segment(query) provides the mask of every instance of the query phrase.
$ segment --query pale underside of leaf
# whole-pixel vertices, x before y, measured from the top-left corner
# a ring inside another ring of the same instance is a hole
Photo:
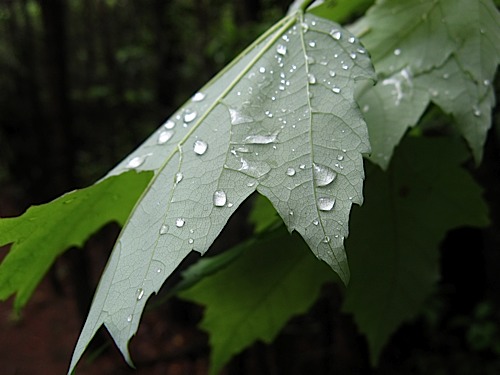
[[[366,53],[355,37],[331,22],[298,12],[281,21],[241,55],[167,121],[142,145],[108,174],[119,174],[131,168],[155,171],[155,176],[134,209],[120,236],[98,287],[91,309],[75,350],[70,369],[74,367],[99,327],[104,323],[129,364],[128,341],[136,332],[145,303],[150,295],[157,292],[165,280],[191,250],[204,254],[238,206],[256,190],[268,197],[290,230],[299,232],[317,257],[327,262],[346,283],[349,276],[343,243],[348,234],[348,220],[352,203],[362,203],[363,164],[361,155],[370,151],[367,130],[353,97],[356,78],[373,78],[371,64]]]
[[[415,1],[401,2],[392,0],[376,4],[352,29],[353,33],[364,34],[362,40],[370,52],[377,72],[381,77],[377,85],[360,93],[359,102],[368,124],[372,151],[371,160],[386,169],[394,149],[408,128],[415,125],[430,103],[434,103],[453,116],[458,129],[470,146],[476,161],[480,161],[487,132],[491,124],[491,109],[494,103],[493,80],[500,56],[500,43],[499,14],[490,0],[441,0]]]

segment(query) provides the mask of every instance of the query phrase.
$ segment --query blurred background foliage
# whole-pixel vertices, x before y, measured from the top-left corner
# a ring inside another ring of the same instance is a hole
[[[140,0],[2,0],[0,4],[0,217],[19,215],[30,205],[46,202],[69,190],[89,185],[101,177],[145,138],[178,107],[256,37],[285,14],[289,0]],[[484,248],[481,230],[451,232],[443,245],[442,254],[443,280],[420,319],[399,329],[383,356],[378,371],[369,367],[366,345],[350,318],[340,312],[341,293],[335,286],[328,286],[310,313],[292,320],[274,344],[268,347],[258,344],[234,360],[228,370],[228,374],[328,374],[500,374],[499,281],[486,273],[488,261],[481,255]],[[60,269],[50,274],[50,287],[59,293],[63,284],[69,284],[71,291],[61,294],[60,299],[73,298],[81,311],[69,342],[72,346],[88,308],[95,284],[110,249],[102,249],[103,241],[110,246],[114,241],[100,237],[99,244],[91,240],[84,251],[70,251],[55,265]],[[145,320],[144,330],[161,325],[158,320],[169,319],[169,324],[181,326],[184,341],[190,339],[184,328],[187,323],[194,327],[200,311],[174,299],[166,310]],[[205,337],[201,350],[198,346],[185,356],[191,363],[203,358],[200,371],[152,371],[161,358],[137,363],[148,373],[205,373],[208,349]],[[500,173],[498,148],[492,148],[486,144],[485,164],[495,173]],[[55,360],[38,345],[45,366],[57,360],[64,370],[70,358],[71,346]],[[130,373],[117,354],[112,371],[99,373]],[[151,345],[164,345],[152,334],[144,339]],[[500,264],[498,251],[488,257]],[[479,171],[480,182],[492,182]],[[29,340],[29,333],[21,330],[16,332]],[[369,1],[360,0],[360,9],[365,9]],[[490,194],[498,191],[498,187],[490,187]],[[12,345],[10,351],[22,350]],[[30,319],[29,308],[24,317]],[[113,228],[111,238],[118,232]]]

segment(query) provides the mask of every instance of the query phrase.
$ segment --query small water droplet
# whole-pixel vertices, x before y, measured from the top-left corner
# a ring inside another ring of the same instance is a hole
[[[273,116],[273,114],[268,110],[266,110],[265,113],[266,116],[270,118],[274,117]]]
[[[289,167],[288,169],[287,167],[286,175],[290,176],[294,176],[296,173],[295,169],[291,167]]]
[[[331,71],[330,69],[329,74],[331,77],[335,77],[336,75],[336,74],[332,69]]]
[[[333,87],[332,90],[334,93],[339,94],[341,91],[341,89],[337,87]]]
[[[233,203],[228,203],[227,206],[229,208],[231,208],[233,205]]]
[[[225,206],[227,198],[225,192],[221,190],[218,190],[214,192],[213,197],[213,202],[214,206],[219,207]]]
[[[337,176],[337,173],[332,169],[331,168],[324,165],[313,163],[314,173],[314,178],[316,185],[317,186],[321,187],[322,186],[326,186],[333,182]]]
[[[161,267],[160,269],[159,267],[156,271],[157,273],[161,273],[162,271]]]
[[[182,181],[183,177],[183,173],[179,172],[177,174],[176,172],[175,179],[176,180],[174,180],[176,184],[180,183]]]
[[[311,41],[307,44],[312,48],[316,47],[316,42],[315,41]]]
[[[401,49],[398,48],[394,50],[393,53],[395,56],[400,56],[401,54]]]
[[[357,58],[357,57],[356,53],[352,52],[350,54],[351,59],[353,59],[353,60]]]
[[[356,41],[355,37],[353,36],[352,36],[348,38],[348,42],[352,44]]]
[[[317,202],[319,210],[324,211],[331,211],[333,208],[335,203],[335,199],[330,197],[319,197]]]
[[[188,123],[192,121],[196,118],[197,114],[197,112],[195,111],[188,111],[184,116],[184,122],[187,123]]]
[[[475,106],[473,106],[473,112],[474,116],[479,117],[481,116],[481,109],[480,111],[479,107]]]
[[[491,81],[487,79],[486,78],[483,82],[483,83],[485,86],[489,86],[491,83]]]
[[[309,30],[309,26],[308,24],[303,22],[304,23],[301,23],[302,28],[304,33],[305,33]]]
[[[189,237],[188,242],[189,244],[193,244],[194,243],[194,239],[190,238]]]
[[[306,166],[304,165],[306,164],[303,164],[299,165],[299,168],[302,170],[304,170]]]
[[[127,322],[131,322],[133,317],[131,316],[133,315],[129,315],[127,318]]]
[[[282,39],[287,42],[289,42],[289,36],[285,34],[285,35],[282,36]]]
[[[277,47],[277,48],[276,52],[281,55],[286,55],[287,51],[287,47],[281,44],[280,43]]]
[[[315,61],[314,57],[310,56],[306,56],[306,60],[309,65],[315,64],[316,60]]]
[[[341,31],[340,31],[336,29],[332,29],[330,32],[330,35],[336,40],[340,40],[340,39],[342,35]]]
[[[161,145],[164,144],[170,140],[174,134],[174,131],[172,130],[164,130],[166,131],[162,131],[159,133],[157,143]]]
[[[344,158],[344,156],[342,155],[338,155],[337,158],[338,161],[342,161]]]
[[[313,220],[312,224],[316,226],[320,223],[319,222],[316,218],[315,220]]]
[[[199,155],[203,155],[206,151],[208,147],[207,143],[201,140],[196,140],[193,147],[194,152]]]
[[[143,298],[144,294],[144,290],[142,288],[138,288],[140,289],[137,289],[137,301],[141,300]]]
[[[316,84],[316,77],[311,73],[309,73],[308,76],[308,80],[309,84]]]
[[[168,120],[162,125],[167,129],[173,129],[175,126],[175,122],[169,119],[170,120]]]
[[[136,168],[142,165],[148,156],[152,155],[150,154],[146,154],[142,156],[137,156],[133,158],[128,162],[126,167],[129,168]]]
[[[349,68],[349,66],[347,64],[343,64],[342,67],[343,70],[348,70]]]
[[[290,210],[289,213],[290,216],[293,216],[294,214],[293,210]]]
[[[450,75],[448,74],[450,73],[444,73],[443,75],[443,79],[448,79]]]
[[[200,92],[198,92],[192,97],[192,101],[195,102],[199,102],[203,100],[204,100],[206,95]]]
[[[368,112],[370,108],[368,104],[367,104],[363,106],[362,110],[364,113]]]
[[[185,222],[186,221],[182,218],[177,218],[175,223],[176,227],[181,228],[184,226]]]
[[[323,243],[329,243],[330,241],[330,237],[329,236],[325,236],[323,239]]]
[[[266,68],[264,67],[260,67],[259,70],[260,73],[265,73],[266,72]]]
[[[358,47],[357,52],[361,54],[365,54],[366,52],[366,50],[362,48],[359,48]]]
[[[168,233],[169,227],[168,225],[164,224],[163,224],[160,229],[159,232],[160,235],[163,235]]]

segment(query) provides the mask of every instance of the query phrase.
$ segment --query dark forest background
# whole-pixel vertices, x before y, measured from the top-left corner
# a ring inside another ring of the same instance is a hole
[[[137,146],[176,109],[238,53],[286,12],[290,1],[252,0],[237,1],[213,0],[66,0],[0,0],[0,217],[19,215],[30,205],[44,203],[70,190],[92,184]],[[274,344],[268,346],[259,343],[233,360],[225,374],[500,374],[499,277],[500,255],[484,240],[492,237],[491,232],[461,228],[449,235],[442,248],[443,280],[421,317],[399,329],[384,353],[378,371],[369,367],[366,344],[349,317],[340,312],[341,294],[334,285],[325,286],[321,297],[309,314],[292,320]],[[95,286],[119,229],[112,223],[88,241],[84,250],[70,249],[54,266],[19,319],[11,315],[11,302],[0,304],[0,372],[4,374],[53,374],[66,372],[74,344],[88,309]],[[195,328],[203,310],[174,298],[146,314],[138,334],[131,346],[138,370],[129,369],[104,333],[98,337],[78,372],[82,374],[206,374],[209,351],[207,337]],[[493,135],[487,143],[485,164],[500,175],[498,164],[498,143]],[[498,180],[481,174],[480,169],[474,172],[494,194]],[[238,238],[215,244],[222,249]],[[244,219],[231,224],[244,226]]]

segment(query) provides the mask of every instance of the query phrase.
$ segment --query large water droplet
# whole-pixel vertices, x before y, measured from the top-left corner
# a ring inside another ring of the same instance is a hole
[[[162,125],[167,129],[173,129],[175,126],[175,122],[169,119],[170,120],[168,120]]]
[[[250,123],[254,121],[255,120],[251,117],[242,113],[242,112],[233,108],[229,108],[231,123],[232,125],[236,125],[246,123]]]
[[[205,96],[206,95],[200,92],[198,92],[192,97],[192,101],[195,102],[199,102],[203,100],[204,100]]]
[[[159,133],[157,143],[161,145],[162,144],[164,144],[170,140],[174,134],[174,131],[172,130],[164,130],[166,131],[162,131]]]
[[[175,223],[176,227],[181,228],[184,226],[185,222],[186,221],[182,218],[177,218]]]
[[[197,114],[197,112],[195,111],[188,111],[184,116],[184,122],[187,123],[191,122],[192,121],[196,118]]]
[[[133,158],[127,163],[126,167],[129,168],[136,168],[142,165],[145,161],[147,157],[151,155],[152,154],[144,154],[146,155],[138,156],[137,156]]]
[[[214,192],[213,197],[213,202],[214,206],[219,207],[221,207],[225,205],[227,200],[225,191],[220,190],[218,190]]]
[[[341,92],[341,89],[337,87],[333,87],[332,90],[333,92],[337,94]]]
[[[143,298],[144,294],[144,290],[142,288],[138,288],[140,289],[137,289],[137,301],[141,300]]]
[[[163,235],[168,233],[169,227],[168,225],[164,224],[163,224],[160,229],[159,232],[160,235]]]
[[[277,138],[278,132],[268,135],[255,135],[247,136],[244,140],[244,142],[251,144],[268,144],[273,143],[277,141]]]
[[[330,32],[330,35],[336,40],[340,40],[340,39],[342,35],[341,31],[340,31],[336,29],[332,29]]]
[[[317,187],[326,186],[333,182],[337,176],[337,173],[332,169],[324,165],[313,163],[314,175],[314,180]]]
[[[280,43],[277,47],[277,48],[276,52],[281,55],[286,55],[287,51],[287,47],[281,44]]]
[[[288,169],[287,167],[286,175],[290,176],[294,176],[296,173],[295,169],[291,167],[289,167]]]
[[[324,211],[331,211],[333,208],[335,203],[335,199],[330,197],[319,197],[317,201],[318,206],[319,210]]]
[[[207,150],[208,146],[206,142],[201,140],[196,140],[193,147],[194,152],[199,155],[203,155]]]
[[[175,179],[175,183],[177,184],[182,181],[183,177],[183,173],[179,172],[177,174],[176,172]]]

